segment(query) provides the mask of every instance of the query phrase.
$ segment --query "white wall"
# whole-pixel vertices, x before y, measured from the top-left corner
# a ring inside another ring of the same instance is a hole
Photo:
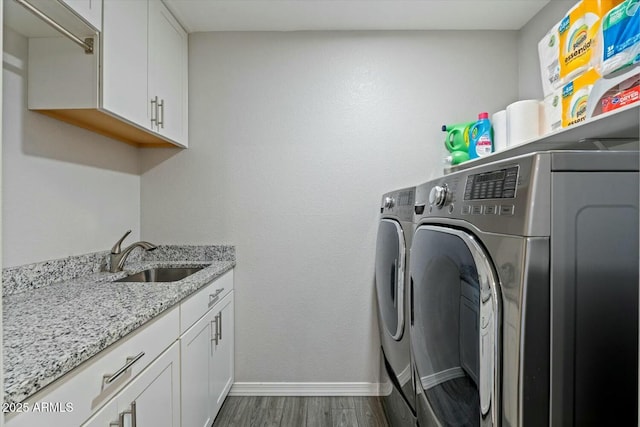
[[[140,223],[140,179],[138,151],[132,147],[30,111],[26,110],[27,39],[5,27],[4,31],[3,74],[2,184],[3,268],[83,253],[107,250],[129,228],[133,229],[132,239],[139,237]]]
[[[519,99],[542,99],[543,96],[538,53],[538,43],[551,28],[555,24],[560,21],[569,9],[575,4],[577,0],[552,0],[518,32],[518,53],[519,75]]]
[[[518,98],[517,32],[297,32],[293,33],[199,33],[190,36],[190,143],[188,151],[158,150],[143,152],[141,199],[143,238],[156,242],[223,243],[237,244],[236,297],[236,380],[240,382],[376,382],[378,374],[378,344],[373,291],[373,261],[380,197],[386,191],[423,182],[442,173],[444,152],[441,124],[475,119],[480,111],[497,111]]]
[[[1,189],[2,185],[2,134],[2,120],[0,120],[0,221],[1,223],[2,211],[1,212],[2,204],[2,199],[1,197],[2,193]],[[3,357],[4,350],[3,339],[3,334],[0,334],[0,366],[4,366]],[[0,27],[3,27],[4,17],[4,10],[3,0],[0,0]],[[2,314],[2,307],[0,304],[0,332],[3,331]],[[0,369],[0,383],[4,385],[4,369]],[[0,268],[2,268],[2,245],[0,245]],[[0,397],[4,403],[4,386],[0,391]],[[0,427],[4,427],[4,413],[0,418]],[[2,81],[0,78],[0,99],[2,96],[3,91],[2,86]],[[2,30],[0,33],[0,44],[2,44],[4,39]],[[3,107],[0,102],[0,117],[2,117],[2,111]],[[2,240],[2,231],[0,227],[0,243]],[[2,296],[2,286],[0,286],[0,296]]]

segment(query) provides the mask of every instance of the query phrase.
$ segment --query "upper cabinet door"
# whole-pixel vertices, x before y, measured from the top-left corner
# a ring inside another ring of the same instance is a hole
[[[101,107],[111,113],[119,116],[147,129],[152,129],[149,115],[147,78],[148,70],[147,56],[148,36],[148,26],[147,22],[148,12],[148,5],[146,0],[104,0],[103,11],[102,64],[102,98]]]
[[[187,34],[163,3],[159,0],[149,0],[149,92],[150,100],[155,101],[157,96],[157,121],[153,123],[157,132],[170,139],[187,146],[187,105],[188,39]]]
[[[59,0],[65,4],[92,26],[98,31],[102,31],[102,0]]]

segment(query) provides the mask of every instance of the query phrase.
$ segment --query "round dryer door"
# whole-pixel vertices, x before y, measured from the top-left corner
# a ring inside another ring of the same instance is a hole
[[[499,306],[498,292],[493,269],[485,252],[474,236],[461,230],[437,226],[425,225],[417,228],[413,238],[410,260],[411,291],[411,340],[418,395],[418,414],[421,425],[463,426],[497,426],[499,406],[498,402]]]
[[[404,326],[404,289],[405,255],[406,251],[404,235],[401,226],[396,220],[382,219],[379,225],[376,246],[375,279],[378,303],[381,319],[387,332],[396,340],[400,340],[403,334]]]

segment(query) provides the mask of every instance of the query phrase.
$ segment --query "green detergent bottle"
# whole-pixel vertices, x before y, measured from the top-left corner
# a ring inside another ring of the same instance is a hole
[[[444,159],[445,163],[452,165],[456,165],[464,162],[468,160],[469,160],[469,155],[467,151],[454,151],[452,152],[451,152],[449,156],[448,156]]]
[[[474,122],[469,122],[465,123],[461,123],[449,125],[443,125],[441,130],[448,133],[445,140],[445,146],[448,151],[452,153],[458,151],[467,151],[470,140],[470,127],[476,123]]]

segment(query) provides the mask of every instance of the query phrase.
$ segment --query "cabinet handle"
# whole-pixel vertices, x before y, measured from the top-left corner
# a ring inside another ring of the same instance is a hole
[[[211,342],[217,346],[218,344],[218,316],[216,315],[214,319],[211,322],[211,327],[212,335]],[[213,345],[212,347],[212,355],[213,353]],[[215,323],[215,329],[213,325],[213,324]]]
[[[145,354],[145,352],[140,352],[139,354],[133,357],[127,357],[127,363],[117,371],[113,374],[105,374],[103,377],[103,388],[105,384],[109,384],[116,380],[120,376],[133,366],[132,365],[142,358]]]
[[[158,125],[158,98],[156,95],[151,101],[151,127],[153,128],[155,123],[156,128]],[[154,114],[155,112],[155,116],[154,118]]]
[[[221,311],[218,315],[219,319],[218,324],[219,331],[218,336],[219,340],[222,341],[222,313]]]
[[[131,408],[132,422],[131,427],[136,427],[137,423],[137,406],[135,401],[134,400],[131,404]]]
[[[159,128],[164,128],[164,99],[161,99],[158,105],[159,112],[159,116],[158,125],[161,127]]]
[[[124,425],[124,418],[127,414],[131,416],[131,427],[136,427],[137,421],[136,407],[136,403],[135,401],[130,404],[130,409],[119,414],[119,426],[123,427]]]

